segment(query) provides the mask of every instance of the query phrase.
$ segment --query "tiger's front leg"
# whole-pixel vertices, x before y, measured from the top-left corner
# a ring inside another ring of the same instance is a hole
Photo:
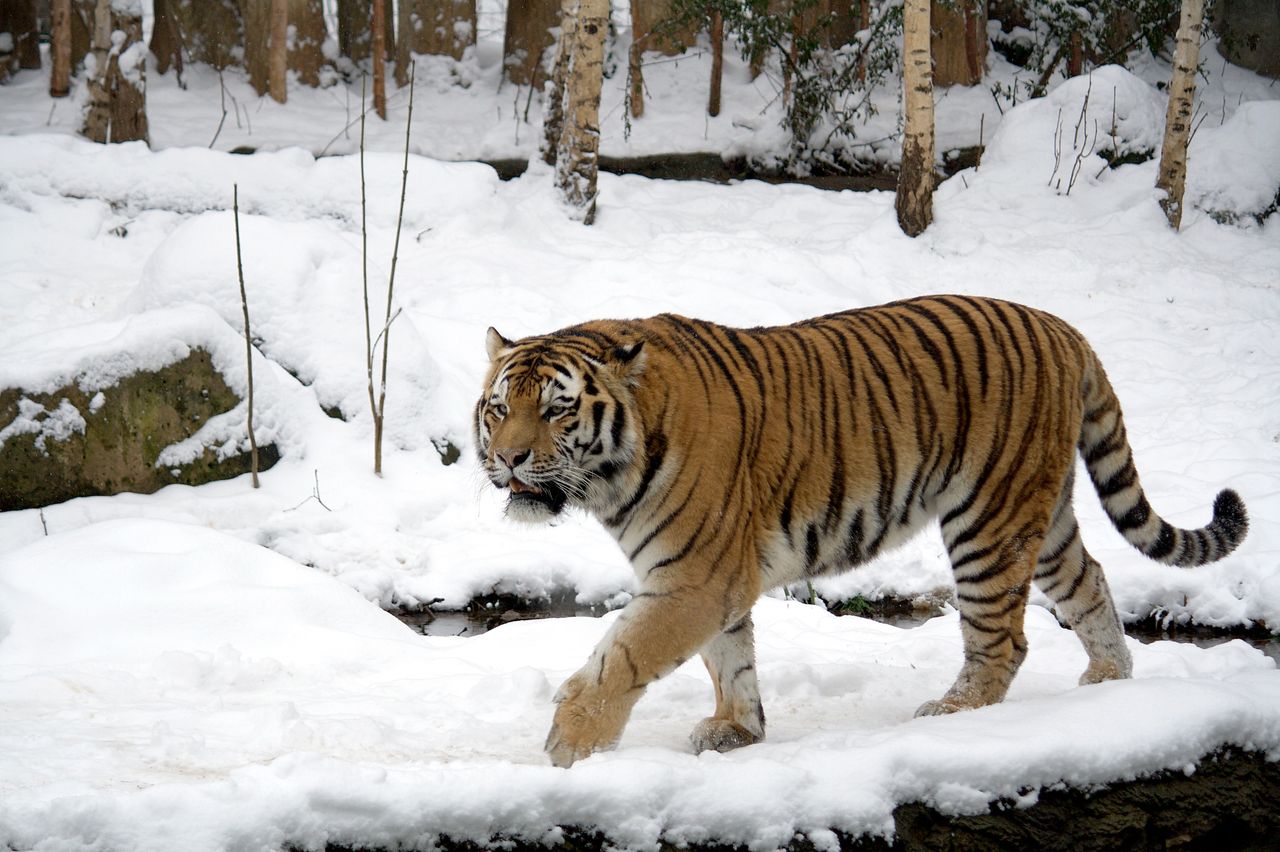
[[[545,748],[555,766],[566,767],[590,754],[615,746],[632,710],[648,684],[676,669],[723,629],[725,605],[724,588],[705,589],[643,590],[627,605],[585,665],[562,685],[555,699],[558,704]]]

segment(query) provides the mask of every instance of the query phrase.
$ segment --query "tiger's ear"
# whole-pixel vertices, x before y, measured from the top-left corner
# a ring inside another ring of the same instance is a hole
[[[486,334],[486,346],[488,355],[491,361],[497,360],[503,353],[514,345],[513,341],[509,340],[502,335],[493,327],[489,327]]]
[[[615,366],[621,376],[630,381],[634,382],[644,370],[647,357],[644,351],[644,340],[637,340],[618,344],[606,353],[606,358],[609,363]]]

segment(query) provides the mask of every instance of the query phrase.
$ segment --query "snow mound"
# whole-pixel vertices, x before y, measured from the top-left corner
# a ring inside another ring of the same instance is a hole
[[[1254,217],[1259,218],[1275,210],[1280,198],[1280,105],[1278,101],[1256,101],[1241,104],[1230,118],[1220,127],[1204,126],[1197,131],[1189,146],[1186,194],[1188,203],[1228,222]]]
[[[1019,181],[1025,188],[1039,183],[1059,195],[1088,189],[1104,181],[1109,167],[1104,152],[1112,159],[1144,158],[1159,152],[1164,124],[1166,98],[1144,81],[1120,66],[1103,66],[1089,74],[1067,80],[1044,97],[1024,102],[1006,114],[984,151],[980,171],[987,176],[994,172]]]

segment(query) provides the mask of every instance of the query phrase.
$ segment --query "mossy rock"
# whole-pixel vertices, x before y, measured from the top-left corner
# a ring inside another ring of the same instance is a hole
[[[82,390],[75,381],[50,393],[32,393],[20,388],[0,388],[0,429],[4,429],[24,414],[41,422],[41,433],[23,432],[8,435],[0,449],[0,511],[40,507],[78,497],[128,492],[151,493],[173,483],[196,485],[237,476],[250,471],[250,456],[247,452],[220,459],[211,447],[192,463],[177,467],[155,465],[163,449],[191,437],[212,417],[235,408],[241,401],[214,367],[208,353],[197,349],[184,359],[154,372],[138,372],[99,392]],[[269,469],[280,458],[276,446],[259,447],[259,469]]]

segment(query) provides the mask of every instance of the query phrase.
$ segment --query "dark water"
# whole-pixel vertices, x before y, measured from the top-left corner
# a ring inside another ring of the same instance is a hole
[[[577,616],[598,617],[608,610],[602,606],[586,607],[576,605],[571,599],[531,605],[526,602],[504,601],[477,602],[466,611],[420,612],[401,612],[393,613],[403,622],[423,635],[474,637],[512,621]],[[1145,644],[1160,641],[1183,642],[1206,648],[1239,639],[1257,648],[1280,665],[1280,637],[1260,628],[1234,630],[1230,631],[1198,626],[1161,625],[1152,618],[1147,621],[1126,625],[1126,634]],[[909,606],[891,605],[877,606],[874,611],[857,613],[883,623],[905,628],[916,627],[937,613],[913,611]]]

